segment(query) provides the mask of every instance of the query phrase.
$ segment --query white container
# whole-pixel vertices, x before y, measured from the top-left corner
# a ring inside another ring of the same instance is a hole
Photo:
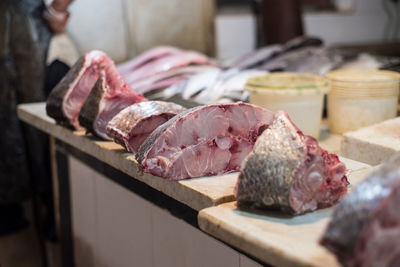
[[[265,76],[257,77],[247,80],[246,89],[249,93],[249,102],[256,105],[260,106],[275,112],[279,110],[283,110],[287,112],[291,119],[304,134],[312,136],[317,139],[319,138],[323,104],[323,97],[329,90],[328,84],[327,80],[322,77],[317,75],[296,73],[272,73]]]
[[[389,119],[396,117],[399,89],[399,76],[396,72],[375,70],[338,70],[327,73],[327,76],[330,81],[331,90],[328,96],[328,118],[330,131],[337,134],[342,134],[346,132],[351,131]]]

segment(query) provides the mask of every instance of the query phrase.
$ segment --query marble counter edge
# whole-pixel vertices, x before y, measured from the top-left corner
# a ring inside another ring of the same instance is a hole
[[[242,217],[241,215],[231,217],[226,211],[236,210],[236,201],[232,201],[216,206],[207,208],[200,211],[198,215],[198,224],[201,230],[216,238],[241,250],[268,264],[283,266],[294,266],[299,267],[310,266],[317,267],[319,262],[308,261],[301,257],[297,257],[293,254],[286,251],[281,247],[275,244],[269,243],[261,240],[259,234],[251,232],[256,229],[251,226],[252,219],[247,219],[250,224],[246,226],[241,220],[233,224],[231,220]],[[354,162],[350,165],[356,166],[356,170],[350,174],[354,175],[352,179],[355,184],[364,179],[368,174],[377,168],[362,163]],[[329,260],[331,266],[338,266],[337,262],[332,254],[320,247],[321,251],[325,251],[319,258]],[[309,213],[305,215],[312,215],[315,213]],[[245,213],[252,212],[244,210]],[[273,234],[272,230],[270,233]]]
[[[299,262],[299,260],[294,258],[275,246],[269,246],[265,249],[265,244],[261,245],[261,241],[257,240],[257,235],[253,235],[254,239],[250,242],[249,237],[249,232],[245,229],[239,230],[228,225],[224,222],[218,219],[213,213],[217,211],[211,209],[228,204],[235,205],[236,201],[227,203],[224,203],[215,207],[211,207],[201,210],[198,215],[198,224],[201,230],[222,241],[233,246],[233,247],[238,248],[244,252],[249,254],[267,264],[270,264],[274,266],[291,267],[295,266],[298,267],[316,267],[303,262]],[[248,238],[241,238],[245,235]],[[235,234],[231,233],[235,232]]]

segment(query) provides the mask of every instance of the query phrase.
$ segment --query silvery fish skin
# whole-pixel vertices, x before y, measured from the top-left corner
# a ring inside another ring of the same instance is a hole
[[[221,69],[217,68],[210,68],[205,71],[201,72],[200,72],[189,79],[182,93],[182,97],[185,99],[189,99],[200,91],[210,87],[214,84],[221,72]]]
[[[304,53],[303,57],[296,61],[291,62],[286,69],[286,71],[301,72],[308,73],[312,73],[322,75],[324,75],[331,70],[336,68],[343,63],[343,56],[339,52],[332,49],[326,48],[316,48],[308,52],[310,53]]]
[[[162,91],[162,98],[167,99],[175,95],[182,95],[182,98],[189,99],[200,91],[214,83],[218,76],[221,71],[220,68],[207,66],[203,66],[201,67],[197,67],[198,71],[192,76],[185,80],[169,87]]]
[[[299,49],[290,51],[282,54],[276,57],[259,67],[260,69],[272,71],[275,70],[281,70],[295,72],[301,72],[312,73],[322,75],[326,74],[329,71],[336,68],[343,63],[343,56],[337,51],[333,49],[326,48],[312,47],[307,47]]]
[[[295,50],[292,50],[288,52],[283,53],[268,61],[263,64],[259,67],[259,69],[271,71],[276,70],[285,70],[291,65],[312,55],[313,51],[317,48],[313,47],[306,47]]]
[[[154,90],[154,88],[165,88],[175,84],[181,80],[185,79],[205,70],[209,68],[208,66],[203,66],[190,66],[173,69],[150,76],[150,77],[137,82],[132,83],[131,86],[139,93],[146,93],[149,91]],[[164,82],[170,79],[170,81],[174,80],[175,78],[175,82],[171,82],[171,84],[164,86],[161,84],[169,84]]]
[[[107,135],[117,143],[122,145],[126,149],[131,152],[136,152],[147,137],[160,125],[164,123],[176,115],[187,109],[179,105],[171,102],[157,101],[145,101],[130,106],[120,111],[107,125]]]
[[[301,132],[290,120],[285,112],[280,111],[276,115],[274,122],[257,140],[252,151],[242,165],[241,172],[235,189],[235,193],[239,206],[268,209],[277,209],[289,214],[296,215],[333,205],[347,192],[346,166],[341,163],[336,155],[329,154],[318,146],[317,141],[312,137],[304,136]]]
[[[148,78],[154,75],[174,69],[179,68],[190,65],[202,65],[217,66],[216,62],[204,55],[197,52],[191,51],[186,51],[181,53],[165,56],[150,62],[137,69],[125,76],[125,78],[128,84],[133,84],[140,81]]]
[[[271,45],[259,49],[255,51],[250,52],[236,60],[228,67],[232,68],[243,69],[251,68],[255,67],[258,63],[264,62],[270,59],[274,56],[278,54],[282,51],[282,46],[280,45]]]
[[[334,253],[335,253],[339,261],[345,266],[357,266],[361,267],[368,266],[400,266],[400,214],[398,206],[400,202],[400,154],[398,154],[390,160],[382,165],[368,176],[365,180],[356,185],[353,191],[347,196],[336,206],[331,220],[321,240],[321,244]]]
[[[266,75],[268,72],[261,70],[253,69],[241,70],[235,69],[231,69],[221,73],[216,82],[211,86],[206,88],[199,94],[193,98],[194,101],[205,104],[210,103],[216,103],[225,97],[225,99],[230,98],[232,103],[235,99],[245,101],[247,97],[247,93],[245,91],[245,85],[248,79],[253,77]]]
[[[257,65],[264,64],[277,56],[284,54],[288,52],[310,46],[317,47],[322,45],[322,41],[318,38],[306,36],[301,36],[290,40],[283,45],[269,45],[250,52],[242,56],[227,66],[227,67],[232,68],[244,69],[253,68],[257,68]]]
[[[227,79],[228,79],[238,74],[241,71],[238,69],[228,69],[228,70],[220,72],[215,81],[209,86],[203,90],[198,95],[194,97],[194,101],[205,104],[208,104],[215,103],[215,100],[219,98],[223,95],[224,90],[223,85]]]
[[[118,65],[117,69],[125,79],[130,73],[144,65],[150,63],[150,62],[166,56],[174,55],[185,52],[183,50],[170,46],[158,46],[144,52],[130,60]]]
[[[222,96],[219,96],[219,99],[222,99],[223,97],[227,97],[231,99],[237,100],[244,101],[248,98],[248,93],[249,92],[245,91],[245,87],[247,80],[253,77],[262,76],[268,74],[268,72],[260,70],[254,69],[248,69],[242,71],[236,75],[226,80],[223,84],[223,91]]]
[[[308,36],[301,36],[290,40],[284,44],[283,50],[286,52],[298,49],[305,47],[309,47],[311,46],[315,47],[322,46],[323,44],[322,40],[316,37]]]

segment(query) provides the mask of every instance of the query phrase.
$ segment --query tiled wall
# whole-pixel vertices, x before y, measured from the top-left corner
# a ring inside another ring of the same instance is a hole
[[[77,267],[98,266],[102,267],[147,266],[163,266],[167,267],[186,266],[210,266],[255,267],[261,265],[183,221],[169,214],[169,212],[160,208],[129,191],[88,167],[75,158],[69,157],[70,169],[71,195],[75,261]]]

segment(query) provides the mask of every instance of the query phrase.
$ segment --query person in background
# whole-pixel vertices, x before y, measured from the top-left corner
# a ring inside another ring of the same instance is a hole
[[[70,15],[68,11],[68,7],[71,3],[74,0],[55,0],[44,10],[43,15],[43,17],[50,30],[54,32],[61,32],[65,30]]]
[[[42,0],[0,0],[0,142],[0,235],[12,233],[25,227],[29,224],[24,215],[22,202],[31,198],[38,200],[43,203],[46,213],[52,213],[51,188],[51,182],[49,162],[48,140],[46,136],[38,131],[20,122],[17,116],[17,105],[22,103],[39,102],[45,101],[45,96],[43,88],[45,73],[46,56],[52,34],[65,30],[69,17],[67,9],[73,0],[55,0],[47,7]]]

